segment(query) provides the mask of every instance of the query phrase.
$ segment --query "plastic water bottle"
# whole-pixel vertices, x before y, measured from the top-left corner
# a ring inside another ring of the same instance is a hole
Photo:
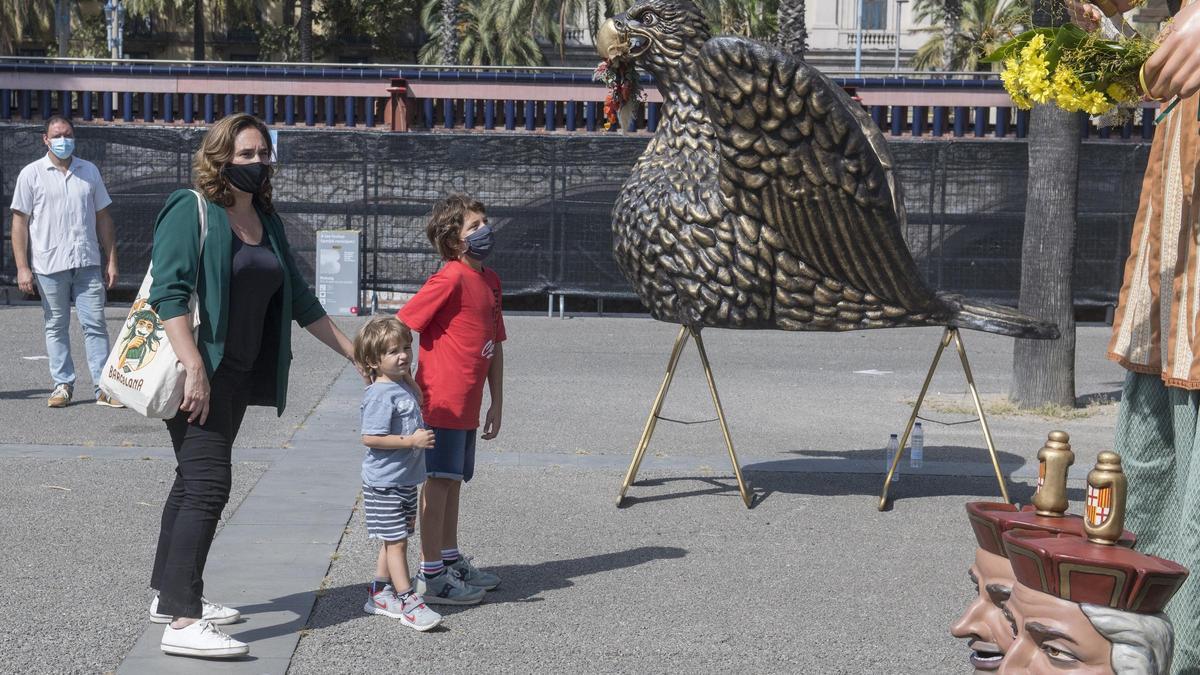
[[[886,455],[887,457],[887,463],[885,467],[885,476],[892,466],[899,448],[898,438],[897,434],[891,434],[888,442]],[[894,482],[899,480],[900,476],[899,466],[898,465],[892,479]]]
[[[911,441],[910,467],[914,469],[920,469],[923,465],[923,429],[920,422],[916,422],[915,426],[912,432]]]

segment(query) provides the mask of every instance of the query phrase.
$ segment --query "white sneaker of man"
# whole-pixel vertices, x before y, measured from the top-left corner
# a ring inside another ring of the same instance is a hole
[[[226,625],[234,623],[240,620],[241,616],[238,610],[208,601],[202,597],[202,618],[216,625]],[[158,602],[159,598],[157,594],[152,601],[149,611],[152,623],[169,623],[174,619],[171,615],[158,613]]]
[[[182,628],[176,629],[169,624],[165,626],[160,645],[161,650],[166,654],[213,658],[229,658],[247,655],[249,652],[248,645],[229,636],[210,621],[201,619]]]

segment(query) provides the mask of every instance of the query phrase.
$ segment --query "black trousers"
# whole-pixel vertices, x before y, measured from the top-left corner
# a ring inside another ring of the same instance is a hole
[[[210,383],[210,407],[207,419],[203,425],[188,422],[188,413],[182,411],[166,422],[177,459],[176,476],[163,510],[160,533],[150,586],[159,591],[158,612],[176,617],[202,618],[203,571],[221,513],[229,498],[231,486],[231,449],[243,419],[249,396],[249,374],[218,368]]]

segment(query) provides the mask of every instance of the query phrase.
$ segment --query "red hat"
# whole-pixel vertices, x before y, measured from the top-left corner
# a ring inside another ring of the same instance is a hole
[[[1083,518],[1074,515],[1048,516],[1039,515],[1031,505],[1020,511],[1015,506],[1000,502],[971,502],[966,505],[967,514],[979,547],[993,554],[1007,557],[1002,537],[1004,533],[1013,530],[1032,530],[1050,534],[1062,534],[1083,537],[1085,532]],[[1136,541],[1135,534],[1125,529],[1116,544],[1123,547],[1132,548]]]
[[[1177,563],[1119,546],[1093,543],[1081,536],[1048,534],[1043,532],[1013,530],[1004,533],[1002,537],[1016,580],[1029,588],[1076,603],[1088,603],[1136,613],[1152,614],[1161,612],[1188,575],[1188,570]]]

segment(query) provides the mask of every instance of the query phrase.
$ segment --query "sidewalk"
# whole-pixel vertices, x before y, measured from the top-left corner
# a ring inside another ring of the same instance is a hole
[[[161,426],[130,413],[82,405],[46,412],[37,375],[46,363],[21,359],[39,353],[32,307],[0,310],[0,338],[16,346],[7,372],[28,373],[0,394],[0,503],[8,518],[0,562],[0,643],[19,672],[368,672],[381,663],[444,663],[446,671],[629,672],[719,668],[798,672],[967,672],[966,650],[947,630],[973,593],[965,574],[974,546],[961,505],[999,496],[977,424],[926,425],[926,463],[920,475],[901,474],[893,512],[876,512],[886,434],[900,431],[937,344],[938,330],[917,329],[840,334],[707,331],[704,337],[741,462],[760,499],[753,511],[741,507],[717,426],[661,424],[626,508],[614,508],[617,489],[663,371],[676,328],[645,319],[508,317],[504,424],[499,440],[481,443],[479,477],[464,489],[463,547],[505,579],[482,606],[446,612],[445,629],[425,636],[360,610],[375,554],[355,507],[358,487],[357,400],[361,385],[353,373],[307,335],[297,335],[289,409],[283,420],[264,415],[235,452],[235,493],[206,569],[207,596],[241,608],[248,620],[229,631],[252,641],[251,659],[228,664],[163,657],[156,652],[161,629],[146,622],[146,576],[172,463]],[[1014,500],[1028,501],[1036,475],[1036,452],[1052,428],[1070,431],[1078,455],[1072,475],[1082,479],[1099,451],[1111,448],[1115,404],[1070,421],[1010,415],[990,419]],[[1078,394],[1116,396],[1123,371],[1101,358],[1107,327],[1082,326],[1078,335]],[[967,332],[965,336],[977,382],[985,396],[1002,396],[1011,378],[1011,340]],[[695,350],[689,346],[662,415],[696,421],[713,416]],[[46,591],[80,582],[104,589],[105,608],[45,602]],[[961,399],[966,387],[956,359],[945,359],[930,391],[945,401]],[[146,446],[47,444],[49,430],[70,439],[123,438]],[[928,416],[959,422],[971,416],[930,410]],[[87,557],[62,556],[76,541],[87,547]],[[72,612],[68,630],[46,633]],[[350,332],[360,320],[338,320]],[[1080,483],[1071,494],[1079,510]]]

